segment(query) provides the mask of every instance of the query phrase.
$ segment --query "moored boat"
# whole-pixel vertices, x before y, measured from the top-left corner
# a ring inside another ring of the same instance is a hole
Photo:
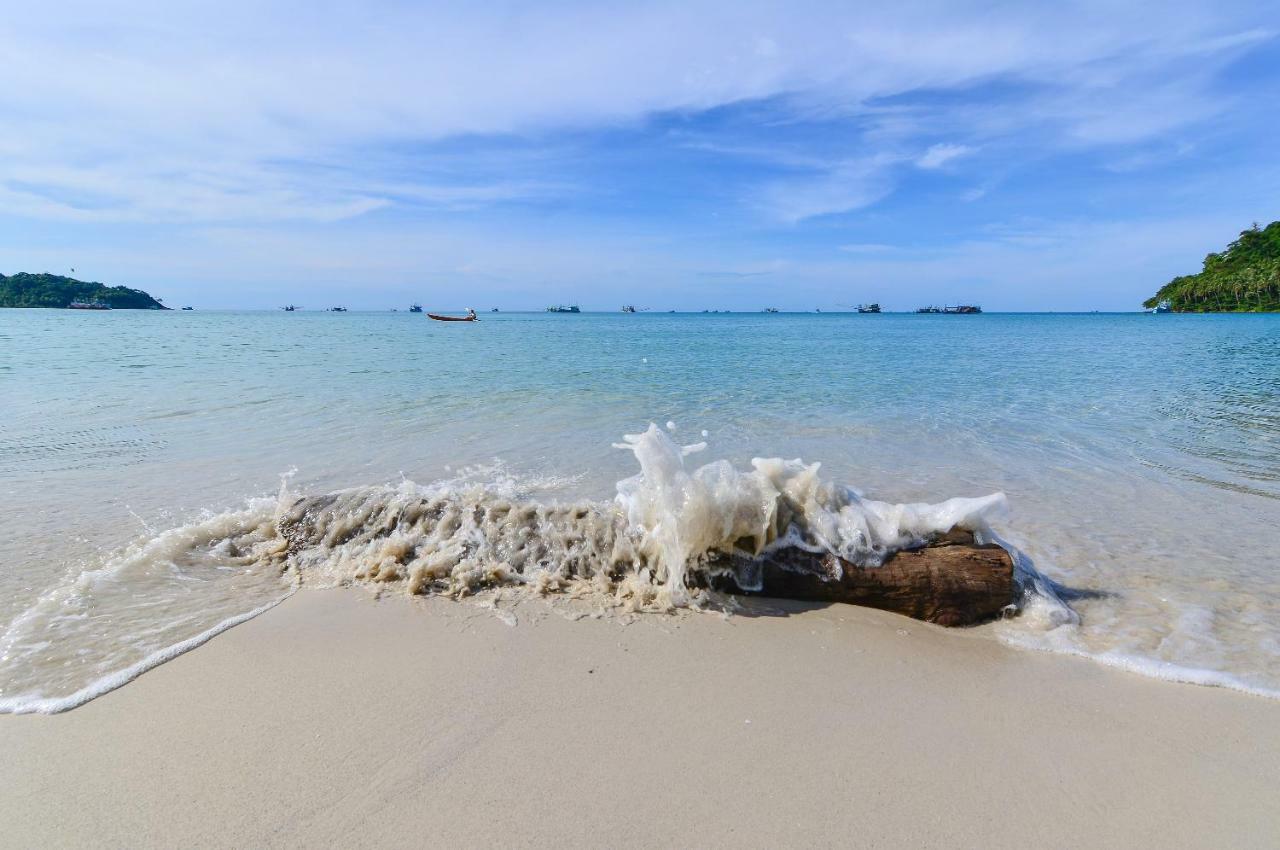
[[[870,304],[859,304],[856,309],[859,314],[877,314],[881,313],[881,306],[877,303]]]
[[[577,305],[555,305],[546,307],[546,312],[555,313],[580,313],[581,311]]]
[[[83,310],[112,310],[110,306],[100,301],[95,300],[91,301],[78,301],[73,301],[68,305],[68,309]]]
[[[423,309],[422,305],[415,303],[410,305],[409,312],[412,313],[422,313]]]

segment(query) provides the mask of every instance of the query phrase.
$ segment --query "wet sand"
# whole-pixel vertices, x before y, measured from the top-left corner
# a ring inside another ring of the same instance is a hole
[[[438,600],[372,599],[360,591],[304,591],[280,606],[79,709],[57,716],[0,716],[0,846],[68,846],[710,846],[1275,847],[1280,840],[1280,700],[1142,678],[1079,659],[1009,649],[989,640],[863,609],[774,604],[762,616],[647,616],[628,626],[612,620],[569,620],[539,602],[519,605],[514,628],[471,604]]]

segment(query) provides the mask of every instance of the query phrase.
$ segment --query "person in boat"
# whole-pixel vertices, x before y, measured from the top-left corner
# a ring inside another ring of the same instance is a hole
[[[475,310],[471,307],[467,308],[468,318],[472,320],[476,320],[478,318]]]

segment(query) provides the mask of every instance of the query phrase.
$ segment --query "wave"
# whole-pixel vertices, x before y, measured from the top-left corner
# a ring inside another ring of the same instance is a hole
[[[822,480],[818,463],[757,457],[745,471],[721,459],[692,469],[688,458],[705,450],[705,444],[682,446],[652,424],[616,445],[634,455],[640,472],[617,483],[613,500],[558,503],[530,499],[510,482],[477,481],[472,474],[424,487],[411,483],[350,489],[319,495],[294,494],[285,479],[277,498],[255,500],[242,510],[213,515],[136,544],[43,596],[0,634],[0,712],[58,712],[81,704],[281,602],[300,587],[360,584],[461,597],[492,587],[515,587],[531,595],[589,596],[626,613],[708,605],[708,586],[727,572],[742,590],[754,589],[751,565],[786,546],[831,555],[864,567],[876,567],[897,550],[917,547],[954,528],[968,529],[980,541],[1000,543],[1012,554],[1026,618],[1039,633],[1080,622],[1056,585],[992,528],[1008,509],[1003,495],[951,499],[935,504],[896,504],[868,499],[852,488]],[[1218,684],[1227,680],[1188,674],[1189,679]]]
[[[955,527],[992,535],[989,520],[1006,510],[1002,494],[976,499],[952,499],[939,504],[893,504],[865,499],[853,489],[821,481],[818,464],[757,458],[745,472],[722,460],[689,470],[685,459],[706,445],[679,446],[654,425],[645,433],[627,436],[618,446],[634,453],[641,472],[617,483],[613,502],[542,503],[511,498],[484,486],[458,487],[456,483],[422,489],[408,482],[396,488],[361,488],[294,500],[282,507],[276,523],[287,544],[289,563],[310,582],[402,582],[410,593],[431,592],[460,596],[483,587],[503,584],[528,586],[543,592],[573,584],[591,584],[628,609],[663,610],[699,603],[709,570],[724,571],[727,554],[744,566],[784,546],[831,554],[861,566],[877,566],[895,551],[918,546]],[[734,577],[741,589],[750,589],[754,581],[740,565]]]

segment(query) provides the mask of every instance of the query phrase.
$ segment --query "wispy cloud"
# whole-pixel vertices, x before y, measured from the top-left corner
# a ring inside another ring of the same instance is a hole
[[[1067,4],[976,15],[960,4],[858,10],[816,2],[805,14],[787,4],[758,3],[726,16],[718,3],[653,3],[603,9],[588,4],[429,10],[392,2],[351,9],[228,1],[199,19],[184,4],[139,3],[81,4],[72,12],[31,3],[10,10],[0,37],[0,102],[9,136],[30,139],[16,161],[137,164],[145,153],[234,171],[318,154],[323,158],[354,156],[361,146],[449,138],[464,134],[524,133],[634,121],[655,113],[699,111],[777,95],[849,109],[904,92],[965,86],[1002,76],[1056,88],[1075,137],[1087,141],[1144,138],[1211,113],[1211,98],[1181,58],[1238,51],[1271,37],[1239,11],[1190,3],[1110,10],[1108,27],[1100,29],[1088,9]],[[919,164],[934,168],[963,152],[963,143],[935,145]],[[862,200],[878,193],[860,188],[832,193]],[[864,184],[844,170],[834,182]],[[839,208],[835,201],[799,205]]]
[[[561,267],[527,233],[554,243],[615,234],[647,239],[654,255],[687,252],[691,243],[721,245],[723,259],[699,257],[699,268],[738,268],[733,255],[766,240],[774,252],[875,255],[849,246],[919,244],[911,231],[940,204],[983,201],[931,226],[980,233],[984,216],[1052,202],[1074,213],[1099,193],[1045,185],[1066,169],[1137,181],[1151,163],[1171,162],[1203,177],[1275,130],[1256,107],[1276,90],[1275,29],[1264,7],[1232,0],[1140,0],[1134,4],[911,1],[887,6],[706,0],[601,6],[584,2],[433,6],[378,0],[357,7],[231,0],[207,7],[140,0],[11,4],[0,25],[0,218],[22,223],[27,245],[118,244],[121,228],[279,228],[320,249],[338,230],[401,227],[440,234],[464,217],[487,235],[475,243],[522,245],[530,279],[543,279]],[[1138,216],[1151,185],[1121,190],[1108,183],[1109,199]],[[1265,56],[1245,75],[1231,76],[1243,56]],[[467,256],[456,267],[485,268],[484,257]],[[855,231],[849,224],[874,219],[877,227]]]
[[[955,159],[971,154],[975,149],[966,145],[941,143],[930,146],[916,161],[916,165],[920,168],[928,170],[938,169]]]
[[[838,162],[818,174],[767,183],[757,194],[757,204],[769,214],[784,222],[794,224],[814,217],[857,210],[867,207],[886,197],[893,190],[891,171],[902,159],[889,153],[860,159],[852,159]]]
[[[896,246],[883,243],[851,243],[837,246],[838,250],[848,253],[859,254],[881,254],[894,251]]]

